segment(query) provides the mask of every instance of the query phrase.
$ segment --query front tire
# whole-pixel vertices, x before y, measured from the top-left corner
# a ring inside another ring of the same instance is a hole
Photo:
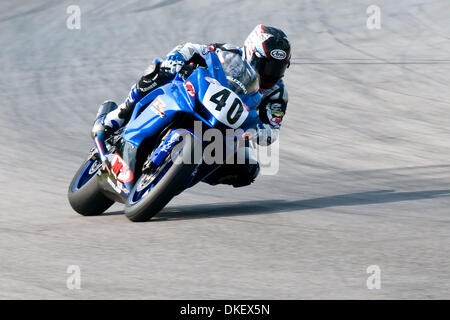
[[[125,214],[132,222],[142,222],[147,221],[155,215],[175,196],[182,190],[184,184],[197,167],[199,159],[193,159],[195,154],[194,149],[202,147],[200,142],[190,135],[186,135],[184,139],[185,143],[179,157],[183,157],[181,163],[172,163],[170,167],[155,185],[146,192],[148,193],[141,196],[140,200],[136,201],[134,199],[138,193],[142,179],[151,178],[152,176],[146,176],[144,172],[136,183],[129,195],[125,210]]]
[[[84,216],[93,216],[100,215],[110,207],[114,202],[105,196],[100,190],[98,183],[98,177],[96,173],[99,169],[98,168],[99,164],[98,160],[90,159],[83,163],[73,178],[69,187],[68,194],[68,199],[71,206],[76,212]]]

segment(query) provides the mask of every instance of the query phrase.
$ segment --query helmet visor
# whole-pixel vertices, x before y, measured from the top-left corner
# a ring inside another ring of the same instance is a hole
[[[288,61],[284,60],[278,60],[272,59],[268,60],[264,58],[255,58],[254,61],[254,68],[258,73],[260,77],[262,86],[266,87],[269,85],[273,85],[281,79],[284,75],[286,69],[288,65]]]

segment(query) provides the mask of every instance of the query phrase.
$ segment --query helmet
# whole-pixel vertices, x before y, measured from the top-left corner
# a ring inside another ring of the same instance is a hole
[[[284,75],[285,70],[289,67],[291,55],[291,50],[290,43],[285,33],[280,29],[260,24],[254,28],[245,41],[244,46],[245,58],[250,65],[255,69],[259,75],[261,88],[266,89],[271,87],[277,83]]]

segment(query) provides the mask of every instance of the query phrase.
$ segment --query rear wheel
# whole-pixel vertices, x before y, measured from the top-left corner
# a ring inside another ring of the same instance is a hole
[[[99,189],[97,172],[101,166],[101,161],[94,159],[86,160],[79,169],[72,180],[68,192],[68,199],[72,208],[81,215],[88,216],[100,215],[110,207],[114,202],[105,196]]]
[[[195,148],[201,148],[201,143],[190,135],[185,135],[182,141],[174,149],[178,148],[179,152],[168,155],[164,161],[158,167],[148,170],[144,169],[142,174],[131,191],[126,204],[125,214],[131,221],[138,222],[146,221],[150,219],[155,215],[176,195],[183,189],[184,184],[196,168],[200,159],[195,159]]]

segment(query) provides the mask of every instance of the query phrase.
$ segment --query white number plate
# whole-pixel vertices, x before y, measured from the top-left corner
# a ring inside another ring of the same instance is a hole
[[[212,115],[224,124],[234,129],[239,128],[247,118],[249,114],[241,99],[233,91],[215,83],[211,83],[206,92],[202,101],[204,105]]]

